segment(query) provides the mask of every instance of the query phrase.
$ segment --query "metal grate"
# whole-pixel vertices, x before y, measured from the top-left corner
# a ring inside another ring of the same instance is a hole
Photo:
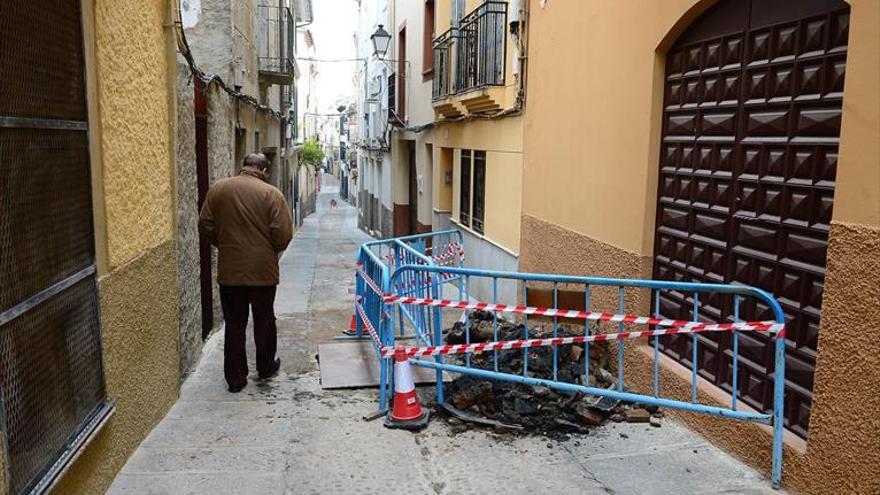
[[[3,430],[7,489],[9,493],[44,493],[109,410],[102,367],[98,293],[95,280],[92,205],[83,52],[79,2],[48,0],[36,8],[26,2],[0,2],[0,410],[0,426]]]
[[[296,27],[291,10],[287,7],[260,3],[257,7],[258,53],[259,71],[264,75],[270,75],[277,76],[276,83],[281,84],[292,84],[295,73],[295,31]]]
[[[397,100],[396,83],[397,75],[392,73],[388,76],[387,83],[387,106],[390,113],[394,113],[397,108],[396,102]]]
[[[105,395],[97,314],[98,304],[94,278],[88,277],[0,327],[0,384],[5,412],[4,430],[7,434],[7,466],[11,493],[23,493],[37,483],[43,472],[64,449],[66,445],[78,432]]]
[[[434,100],[443,99],[453,92],[451,85],[452,54],[453,38],[453,28],[451,28],[433,40],[433,66],[432,97]]]
[[[15,1],[0,1],[0,75],[0,116],[24,118],[47,118],[85,121],[87,112],[83,69],[84,63],[79,8],[79,3],[66,0],[47,0],[39,2],[39,8],[31,2]]]
[[[84,132],[59,130],[0,128],[0,238],[0,313],[32,296],[44,288],[70,276],[94,262],[94,252],[87,136]]]
[[[460,21],[456,35],[455,90],[461,92],[488,86],[503,86],[505,82],[507,6],[507,2],[501,1],[487,0]]]

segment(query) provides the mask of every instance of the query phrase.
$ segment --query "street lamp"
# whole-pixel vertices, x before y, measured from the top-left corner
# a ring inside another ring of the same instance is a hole
[[[374,47],[374,55],[381,59],[384,58],[391,40],[391,35],[385,31],[382,24],[379,24],[377,29],[370,37]]]

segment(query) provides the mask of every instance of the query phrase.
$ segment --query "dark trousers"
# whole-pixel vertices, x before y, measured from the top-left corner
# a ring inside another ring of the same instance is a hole
[[[254,316],[254,335],[257,369],[260,374],[267,375],[273,371],[277,344],[277,331],[274,312],[275,286],[254,287],[250,286],[226,286],[220,285],[221,303],[225,321],[224,370],[226,382],[232,386],[246,383],[248,372],[246,349],[246,330],[250,308]]]

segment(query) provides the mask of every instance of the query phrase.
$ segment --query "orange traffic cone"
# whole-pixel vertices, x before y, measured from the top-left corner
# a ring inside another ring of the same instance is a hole
[[[394,357],[394,378],[395,388],[392,408],[385,420],[385,427],[415,430],[423,429],[428,423],[429,412],[421,407],[416,391],[409,361],[404,355],[397,353]]]
[[[341,332],[348,336],[353,336],[357,335],[356,324],[356,308],[353,308],[349,327]]]

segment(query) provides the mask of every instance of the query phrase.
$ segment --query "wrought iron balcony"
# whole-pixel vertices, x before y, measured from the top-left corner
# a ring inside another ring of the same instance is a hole
[[[434,74],[432,94],[434,100],[439,100],[451,95],[491,86],[504,86],[505,82],[507,37],[507,1],[487,0],[459,21],[457,25],[436,38],[433,45],[434,55]]]
[[[257,8],[258,30],[258,55],[259,75],[261,79],[268,83],[285,85],[292,84],[295,79],[295,46],[296,26],[290,8],[276,5],[260,4]]]
[[[455,69],[456,89],[458,93],[488,86],[503,86],[505,82],[507,2],[488,0],[461,20],[456,35],[456,65]]]
[[[397,75],[392,73],[388,76],[387,83],[387,105],[389,113],[389,117],[397,111],[397,104],[396,81]]]
[[[433,40],[433,73],[432,96],[434,100],[437,100],[445,98],[454,92],[452,86],[452,63],[453,29],[448,30]]]
[[[293,104],[293,100],[296,96],[295,91],[295,85],[281,85],[281,109],[282,113],[285,113],[292,108]]]

